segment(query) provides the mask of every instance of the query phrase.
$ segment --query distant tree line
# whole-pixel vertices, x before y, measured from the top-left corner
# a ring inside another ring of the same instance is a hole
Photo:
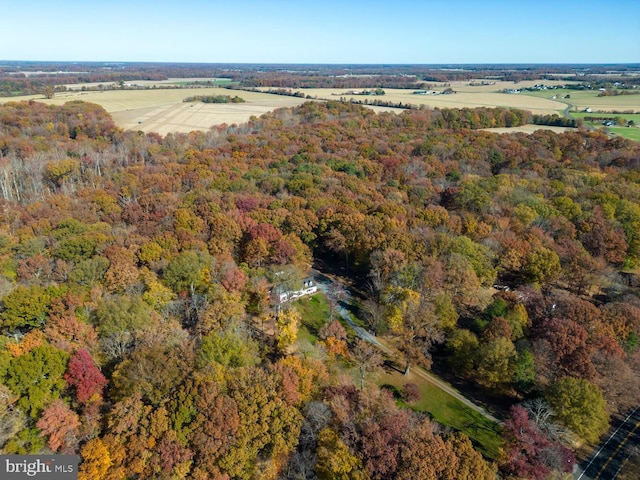
[[[94,63],[71,64],[67,63],[9,62],[0,68],[0,96],[12,96],[40,93],[43,87],[49,85],[128,81],[145,80],[157,81],[172,78],[202,78],[225,77],[246,87],[303,88],[400,88],[427,89],[431,88],[427,82],[467,81],[482,78],[489,78],[493,81],[511,81],[515,83],[526,80],[562,79],[575,81],[577,72],[584,84],[569,88],[580,89],[592,89],[593,85],[603,86],[607,83],[617,82],[622,84],[616,88],[629,88],[640,83],[640,77],[622,76],[628,71],[634,71],[633,67],[623,65],[615,67],[620,73],[620,77],[609,77],[605,83],[598,74],[609,73],[610,67],[590,66],[587,73],[579,66],[564,65],[558,66],[530,65],[464,65],[454,70],[445,67],[416,65],[266,65],[252,64],[239,66],[235,64],[186,64],[122,63],[116,64]]]
[[[306,98],[311,99],[312,97],[300,91],[295,91],[289,88],[270,88],[266,90],[255,87],[248,87],[233,85],[224,86],[224,88],[233,90],[237,90],[260,93],[266,93],[278,95],[289,96],[301,98]]]
[[[184,98],[183,102],[192,102],[213,103],[245,103],[245,100],[243,98],[236,96],[232,97],[228,95],[196,95]]]
[[[383,75],[370,75],[358,76],[348,75],[330,76],[322,74],[314,75],[303,74],[296,72],[250,72],[240,78],[241,84],[246,87],[304,88],[370,88],[374,89],[381,88],[423,88],[423,85],[415,75],[405,76],[387,74]]]
[[[616,96],[629,95],[639,95],[640,91],[632,90],[621,90],[617,89],[611,90],[607,89],[598,93],[598,97]]]
[[[583,120],[574,118],[565,117],[561,117],[555,113],[551,115],[533,115],[532,119],[532,123],[536,125],[558,126],[563,127],[570,127],[575,128],[583,125]]]
[[[635,122],[632,120],[627,121],[625,118],[618,116],[614,117],[608,116],[586,116],[583,121],[598,123],[603,123],[610,122],[614,123],[618,126],[630,126],[635,125]]]

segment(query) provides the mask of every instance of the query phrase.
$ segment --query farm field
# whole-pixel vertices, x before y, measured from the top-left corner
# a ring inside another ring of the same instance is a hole
[[[81,91],[82,86],[95,87],[97,84],[67,85],[74,90],[56,94],[53,99],[46,100],[40,95],[0,98],[0,103],[23,100],[35,100],[58,105],[75,99],[98,104],[108,111],[121,128],[165,135],[170,132],[187,132],[195,130],[207,130],[214,125],[240,123],[278,108],[295,106],[304,103],[307,99],[259,92],[239,91],[216,87],[198,88],[164,88],[140,90]],[[432,83],[433,90],[441,91],[449,86],[458,93],[447,95],[417,95],[407,89],[385,89],[385,96],[368,96],[348,94],[349,89],[299,89],[306,96],[323,100],[336,100],[342,98],[355,101],[378,100],[393,103],[424,105],[430,108],[498,107],[517,108],[528,110],[535,114],[561,114],[570,104],[576,117],[588,106],[595,112],[602,111],[627,111],[640,112],[640,95],[630,95],[611,97],[597,97],[598,91],[579,91],[563,89],[507,94],[498,91],[507,88],[524,88],[535,85],[536,81],[510,82],[490,82],[477,80],[472,82]],[[228,104],[184,103],[182,99],[194,95],[237,95],[245,99],[246,103]],[[164,81],[146,81],[130,82],[150,87],[157,86],[183,85],[196,81],[228,82],[220,78],[172,78]],[[521,132],[530,133],[541,128],[562,132],[565,128],[543,127],[527,125],[517,128],[488,130],[500,133],[509,132]],[[609,132],[638,141],[640,135],[640,129],[611,127]],[[376,112],[387,111],[401,113],[402,109],[389,107],[369,106]],[[546,85],[567,83],[560,81],[544,81]],[[637,115],[631,115],[638,125]],[[568,94],[572,97],[568,99],[562,98]]]
[[[487,79],[478,79],[478,80],[454,82],[450,83],[451,88],[458,92],[471,93],[495,93],[505,89],[517,89],[533,87],[534,85],[542,83],[555,86],[561,85],[565,85],[569,83],[579,83],[577,82],[569,82],[558,80],[527,80],[516,83],[508,81],[496,81],[488,85],[482,85],[482,82],[487,82]]]
[[[413,94],[413,90],[395,89],[385,89],[385,96],[366,96],[349,94],[349,89],[320,88],[316,89],[300,89],[299,91],[314,98],[329,100],[343,98],[356,101],[377,100],[386,102],[419,105],[423,105],[433,108],[446,108],[505,107],[529,110],[536,114],[551,114],[561,112],[566,106],[561,102],[543,98],[526,97],[495,92],[497,85],[490,85],[493,91],[473,90],[475,88],[481,89],[486,87],[465,87],[465,91],[461,89],[456,94],[446,95],[419,95]],[[452,84],[454,90],[459,87]]]
[[[612,112],[616,111],[625,112],[633,112],[640,113],[640,94],[636,95],[630,95],[608,96],[598,97],[599,91],[584,91],[564,89],[559,89],[555,90],[547,90],[532,92],[523,92],[519,94],[515,94],[512,96],[519,96],[551,100],[551,97],[557,96],[557,100],[552,100],[573,106],[572,111],[580,112],[587,108],[591,108],[593,111]],[[570,98],[562,98],[566,95],[570,95]]]
[[[172,85],[176,86],[192,84],[196,82],[202,83],[211,82],[215,86],[225,85],[231,83],[231,80],[226,78],[215,78],[194,77],[190,78],[169,78],[166,80],[138,80],[124,82],[129,85],[138,85],[146,87],[161,86],[165,86]],[[83,83],[63,84],[69,90],[82,90],[83,87],[88,88],[95,88],[101,85],[107,85],[114,86],[115,82],[93,82],[89,83]]]
[[[509,127],[489,128],[481,129],[488,132],[499,133],[525,133],[530,134],[536,131],[541,130],[550,130],[557,133],[561,133],[573,130],[575,130],[574,128],[540,125],[527,124],[522,126],[514,127]]]
[[[631,140],[640,141],[640,128],[636,127],[606,127],[606,131],[614,134]]]
[[[187,88],[181,89],[132,90],[92,91],[86,92],[77,91],[60,93],[51,99],[45,99],[40,95],[0,98],[0,103],[24,100],[36,100],[50,104],[61,105],[69,101],[80,100],[101,105],[113,117],[116,124],[122,128],[147,132],[154,132],[164,135],[170,132],[187,132],[195,130],[208,130],[211,126],[225,123],[229,124],[246,122],[253,116],[258,116],[278,108],[295,106],[304,103],[306,99],[254,92],[240,92],[219,88]],[[182,99],[195,95],[237,95],[242,97],[247,103],[227,104],[184,103]]]
[[[634,114],[625,114],[607,113],[591,112],[593,113],[579,112],[572,112],[571,116],[575,118],[596,117],[610,118],[613,119],[619,117],[623,118],[628,121],[633,120],[636,125],[640,124],[640,113]]]

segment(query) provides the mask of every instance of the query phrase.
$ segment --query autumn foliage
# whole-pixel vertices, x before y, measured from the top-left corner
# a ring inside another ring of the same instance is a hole
[[[88,401],[95,395],[101,396],[104,389],[108,381],[96,366],[90,354],[86,350],[82,349],[76,352],[70,359],[67,369],[67,372],[64,377],[68,384],[75,388],[76,398],[79,402],[84,404]]]
[[[0,105],[0,373],[3,426],[0,447],[7,453],[36,453],[45,448],[82,455],[81,478],[146,478],[153,479],[263,478],[494,479],[497,466],[482,457],[464,434],[446,432],[436,423],[402,408],[373,382],[384,358],[371,344],[355,339],[339,319],[345,292],[329,291],[327,319],[305,318],[294,301],[281,305],[278,294],[300,290],[312,262],[352,284],[359,297],[353,313],[370,333],[382,336],[412,365],[436,366],[474,392],[497,400],[494,413],[506,417],[502,474],[533,479],[564,470],[568,452],[524,411],[504,407],[538,395],[553,407],[554,422],[586,440],[595,440],[607,427],[609,414],[635,407],[640,390],[640,307],[636,269],[640,261],[640,144],[592,131],[496,135],[478,128],[525,121],[529,113],[502,109],[419,110],[386,114],[339,102],[310,102],[294,109],[280,109],[244,124],[168,136],[120,131],[102,108],[76,101],[59,107],[24,101]],[[409,403],[419,394],[410,382],[403,391]]]

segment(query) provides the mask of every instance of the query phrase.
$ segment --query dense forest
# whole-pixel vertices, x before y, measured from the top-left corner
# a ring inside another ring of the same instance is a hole
[[[518,121],[528,113],[501,109],[423,110],[378,114],[353,104],[310,102],[294,109],[281,109],[241,125],[215,127],[207,132],[161,135],[121,131],[101,107],[76,101],[60,107],[31,102],[0,105],[0,447],[4,453],[80,453],[82,479],[491,479],[499,470],[505,478],[546,478],[572,469],[574,446],[599,439],[612,415],[634,408],[640,395],[640,302],[634,270],[640,263],[640,144],[588,131],[500,135],[475,129]],[[271,293],[276,287],[298,289],[312,262],[331,266],[361,292],[358,315],[369,329],[402,351],[408,363],[445,370],[496,402],[495,413],[503,418],[504,445],[499,458],[485,459],[466,436],[413,411],[371,381],[356,381],[350,372],[379,364],[371,346],[350,336],[340,322],[327,320],[312,343],[297,340],[298,327],[305,322],[295,304],[277,305]]]

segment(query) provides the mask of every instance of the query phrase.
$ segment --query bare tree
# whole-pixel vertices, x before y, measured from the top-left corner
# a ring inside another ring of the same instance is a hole
[[[329,306],[330,316],[329,322],[333,321],[334,312],[338,309],[341,301],[345,298],[347,294],[344,286],[340,283],[336,282],[332,282],[328,287],[327,296],[326,295],[328,306]]]
[[[317,456],[314,451],[304,450],[297,450],[291,457],[285,472],[280,478],[282,480],[316,480],[318,477],[316,471]]]
[[[26,426],[27,422],[27,418],[25,414],[20,411],[14,404],[16,399],[15,397],[8,388],[1,384],[0,385],[0,451],[6,442],[10,439]]]
[[[305,405],[303,411],[304,417],[302,425],[297,449],[291,457],[288,465],[280,479],[283,480],[313,480],[317,479],[316,467],[317,459],[315,452],[317,448],[317,438],[320,431],[328,425],[332,418],[332,413],[330,407],[322,402],[316,401],[312,401]]]
[[[550,439],[563,443],[570,443],[572,439],[571,433],[566,427],[555,422],[556,415],[552,407],[541,397],[528,400],[521,404],[528,412],[530,419],[535,422],[539,429],[547,434]]]
[[[301,430],[299,444],[299,449],[308,449],[314,452],[318,433],[329,424],[332,418],[332,412],[328,405],[322,402],[316,401],[310,401],[303,409],[304,418]]]
[[[353,351],[353,355],[358,365],[360,376],[361,389],[363,389],[366,374],[372,372],[383,364],[383,359],[379,350],[373,345],[359,338],[356,339]]]
[[[373,299],[367,299],[362,304],[362,308],[364,320],[367,322],[368,329],[375,333],[379,332],[384,323],[385,306],[381,304]]]

